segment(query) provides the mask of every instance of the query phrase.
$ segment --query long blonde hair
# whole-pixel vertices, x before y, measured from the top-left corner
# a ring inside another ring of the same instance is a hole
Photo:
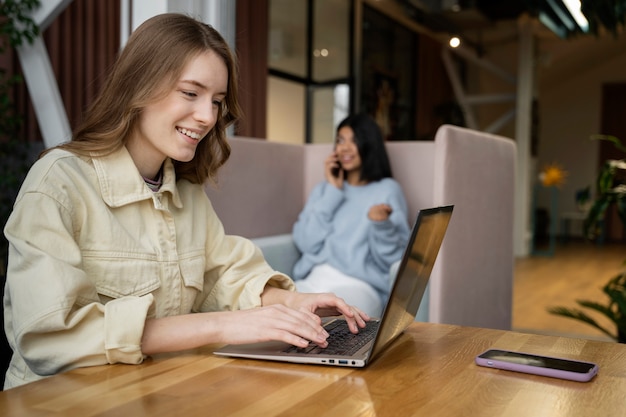
[[[56,146],[80,155],[107,154],[115,151],[125,144],[135,128],[142,110],[149,104],[167,95],[174,86],[188,62],[202,52],[212,51],[222,58],[228,70],[228,87],[226,96],[219,110],[216,125],[198,145],[194,158],[188,162],[174,161],[177,179],[184,178],[193,183],[202,183],[207,179],[215,179],[218,170],[230,156],[230,147],[226,139],[226,128],[240,118],[241,111],[238,101],[238,70],[236,61],[223,37],[212,27],[182,14],[168,13],[149,18],[133,32],[108,77],[101,92],[87,112],[83,121],[73,133],[72,141]]]

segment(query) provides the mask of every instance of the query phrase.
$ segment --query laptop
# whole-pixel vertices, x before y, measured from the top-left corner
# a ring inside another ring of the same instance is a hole
[[[324,325],[330,335],[328,348],[321,348],[312,343],[306,348],[300,348],[278,341],[239,345],[227,345],[215,351],[216,355],[238,358],[268,360],[297,363],[352,367],[364,367],[381,354],[415,319],[417,313],[452,214],[453,205],[419,210],[418,214],[408,243],[396,273],[387,303],[380,319],[373,319],[355,335],[348,330],[346,322],[343,318],[329,318]],[[343,333],[336,337],[335,332]]]

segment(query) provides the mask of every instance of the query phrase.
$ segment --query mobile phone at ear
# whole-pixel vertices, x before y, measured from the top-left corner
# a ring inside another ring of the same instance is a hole
[[[536,355],[526,353],[493,349],[489,349],[476,357],[475,361],[477,365],[505,370],[532,374],[575,381],[582,382],[590,381],[598,372],[599,368],[597,364],[589,362],[577,361],[568,359]]]
[[[341,169],[341,164],[340,166],[331,168],[331,174],[335,177],[339,177]]]

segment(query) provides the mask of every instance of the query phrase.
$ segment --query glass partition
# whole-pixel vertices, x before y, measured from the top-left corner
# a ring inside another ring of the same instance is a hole
[[[308,42],[308,8],[307,1],[297,0],[270,0],[269,17],[268,64],[270,68],[303,78],[307,76],[308,66],[307,58]]]
[[[346,79],[350,73],[350,1],[340,0],[316,0],[314,4],[312,66],[313,70],[312,78],[316,82],[326,82],[338,79]]]
[[[269,140],[284,142],[294,142],[298,136],[302,142],[333,142],[335,126],[350,112],[351,104],[352,10],[354,2],[346,0],[270,0],[270,18],[268,58],[269,67],[267,136]],[[284,128],[283,124],[304,126],[304,134]]]
[[[370,7],[364,7],[362,39],[362,61],[360,65],[362,72],[360,95],[360,108],[375,116],[386,140],[411,140],[415,138],[416,90],[415,81],[417,77],[416,63],[418,54],[418,38],[414,32]]]
[[[306,92],[303,84],[277,77],[268,76],[267,101],[267,139],[271,141],[300,144],[305,142],[305,120],[303,116],[306,111]]]
[[[350,113],[350,88],[348,84],[339,84],[326,87],[318,87],[313,89],[312,94],[312,138],[311,142],[316,143],[334,143],[336,127]]]

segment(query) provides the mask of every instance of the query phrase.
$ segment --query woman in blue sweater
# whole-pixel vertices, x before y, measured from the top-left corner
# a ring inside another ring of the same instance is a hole
[[[338,126],[334,151],[325,161],[325,180],[314,188],[293,229],[294,240],[302,255],[294,267],[293,276],[299,291],[314,292],[331,292],[341,297],[349,304],[356,305],[371,316],[379,316],[388,297],[390,286],[389,270],[392,264],[400,259],[409,237],[407,205],[401,187],[393,178],[382,135],[376,122],[365,113],[346,117]]]

